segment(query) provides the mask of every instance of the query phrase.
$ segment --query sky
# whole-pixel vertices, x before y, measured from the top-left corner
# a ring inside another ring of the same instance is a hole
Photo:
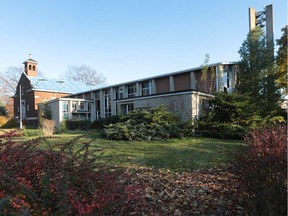
[[[32,58],[38,61],[38,67],[46,77],[59,78],[67,71],[69,65],[80,65],[84,64],[94,69],[106,77],[108,85],[120,83],[201,66],[204,62],[206,53],[210,55],[210,63],[214,63],[226,61],[236,61],[240,59],[238,52],[249,31],[248,8],[253,7],[257,11],[262,11],[265,5],[273,4],[274,14],[274,38],[279,39],[282,34],[281,30],[287,23],[287,0],[222,0],[218,1],[209,0],[94,0],[0,0],[0,71],[4,71],[8,66],[21,66],[24,61],[29,58],[29,54],[32,53]]]

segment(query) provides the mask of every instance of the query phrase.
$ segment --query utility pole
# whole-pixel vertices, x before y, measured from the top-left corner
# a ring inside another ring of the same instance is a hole
[[[21,85],[19,85],[19,94],[20,98],[19,96],[20,100],[19,112],[20,114],[19,113],[20,120],[20,130],[22,130],[22,100],[21,96],[22,94],[21,89]]]

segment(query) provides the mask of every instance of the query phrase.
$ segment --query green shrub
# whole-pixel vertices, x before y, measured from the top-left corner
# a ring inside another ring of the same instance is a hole
[[[242,181],[242,187],[239,188],[246,194],[247,207],[250,211],[250,215],[271,215],[287,216],[287,126],[273,126],[275,127],[253,130],[248,133],[244,140],[247,146],[244,150],[236,155],[238,171]]]
[[[66,125],[66,128],[69,130],[86,130],[90,129],[91,123],[91,121],[89,120],[83,120],[75,119],[77,120],[71,119],[73,120],[67,120],[65,121]]]
[[[153,108],[145,110],[140,110],[132,112],[125,116],[121,116],[119,122],[105,126],[104,132],[107,137],[111,139],[120,140],[155,140],[171,138],[176,137],[182,137],[183,135],[181,132],[181,123],[179,119],[173,116],[170,112],[167,111],[162,107],[158,108]]]
[[[91,124],[91,128],[94,129],[103,129],[105,125],[114,124],[118,122],[121,118],[121,116],[119,115],[113,115],[113,116],[105,118],[101,118],[96,120]]]
[[[59,128],[60,133],[65,133],[67,131],[66,122],[65,120],[62,120],[60,124],[60,130]]]
[[[209,122],[201,121],[196,125],[198,125],[197,129],[200,134],[200,135],[208,137],[218,138],[225,139],[243,139],[243,136],[247,133],[247,129],[244,127],[238,124],[229,123],[213,122]]]

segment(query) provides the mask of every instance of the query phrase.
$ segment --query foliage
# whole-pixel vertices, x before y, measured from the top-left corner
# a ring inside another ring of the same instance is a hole
[[[65,75],[66,75],[65,77],[69,80],[82,82],[87,84],[90,85],[94,85],[96,86],[100,84],[104,84],[106,82],[106,78],[95,70],[86,65],[83,65],[79,66],[76,65],[72,66],[68,66],[68,70]]]
[[[242,190],[247,193],[247,204],[251,211],[251,215],[287,215],[287,126],[276,126],[271,128],[266,128],[250,131],[245,138],[245,142],[247,146],[242,152],[236,155],[238,171],[242,179]]]
[[[137,169],[137,174],[145,186],[146,197],[149,198],[149,202],[150,202],[157,206],[161,206],[163,210],[163,215],[183,215],[187,216],[191,215],[218,215],[220,216],[231,215],[235,216],[240,215],[248,215],[243,207],[243,197],[238,193],[239,183],[237,174],[233,168],[229,166],[222,166],[220,167],[189,172],[175,172],[173,173],[168,170],[162,170],[157,172],[150,168],[143,168]]]
[[[70,130],[86,130],[90,129],[91,123],[91,121],[89,120],[72,119],[71,119],[67,120],[65,120],[66,126],[67,129]]]
[[[54,120],[48,119],[43,119],[42,122],[42,129],[44,133],[45,136],[49,136],[53,135],[54,131],[55,133],[56,128],[56,126],[55,128],[56,124]]]
[[[235,93],[228,94],[224,92],[218,92],[215,96],[215,98],[211,101],[212,105],[212,109],[208,115],[209,116],[203,116],[197,123],[197,129],[200,134],[211,137],[222,138],[242,139],[243,135],[251,128],[261,125],[263,121],[257,113],[253,111],[249,105],[248,95],[242,95]]]
[[[0,116],[5,116],[6,118],[9,114],[8,110],[4,107],[6,106],[1,106],[0,104]]]
[[[255,28],[257,29],[251,31],[248,35],[246,40],[243,42],[242,46],[239,51],[241,59],[239,63],[238,83],[237,86],[239,93],[244,95],[248,95],[250,98],[249,104],[251,104],[259,113],[261,117],[265,117],[269,115],[275,115],[275,111],[279,109],[278,102],[280,98],[279,87],[275,84],[275,80],[277,75],[274,65],[273,49],[269,46],[267,46],[266,39],[264,33],[260,27]]]
[[[43,126],[45,120],[51,120],[52,118],[52,112],[49,106],[48,107],[48,103],[44,102],[39,105],[38,113],[39,119],[39,123],[40,127],[44,128],[44,124]],[[47,121],[45,122],[47,123]],[[47,124],[45,125],[47,126]]]
[[[282,37],[280,39],[276,40],[276,42],[279,47],[277,53],[276,59],[278,74],[276,81],[278,85],[283,91],[283,95],[286,94],[287,94],[287,89],[288,85],[287,80],[288,82],[287,71],[288,71],[287,66],[288,65],[287,58],[288,58],[287,47],[288,28],[288,26],[286,26],[286,27],[282,29],[283,33]]]
[[[48,103],[45,102],[41,104],[41,116],[42,118],[51,120],[52,118],[52,112],[48,104]]]
[[[65,133],[67,131],[66,122],[65,120],[62,120],[60,124],[60,130],[59,128],[60,132],[61,133]]]
[[[155,140],[171,138],[176,137],[181,137],[180,125],[181,123],[179,119],[173,116],[170,112],[166,111],[164,107],[154,108],[143,110],[138,110],[127,114],[121,117],[119,122],[114,124],[107,125],[104,130],[105,133],[108,138],[118,140]]]
[[[96,159],[94,153],[90,148],[90,143],[83,143],[80,149],[74,149],[74,143],[81,138],[79,137],[62,145],[52,146],[48,144],[45,150],[37,148],[40,142],[47,139],[43,138],[35,139],[24,143],[20,143],[13,141],[17,135],[14,130],[8,133],[0,136],[0,214],[3,215],[126,215],[133,210],[137,215],[153,213],[153,209],[146,206],[141,194],[142,188],[140,184],[133,183],[131,175],[116,170],[112,170],[108,167],[101,167],[95,163]]]
[[[97,119],[91,124],[91,128],[94,129],[103,129],[105,125],[115,124],[116,123],[120,121],[121,117],[120,115],[112,115],[114,116],[109,116],[111,117]]]
[[[208,53],[207,55],[206,53],[204,63],[202,66],[201,75],[201,82],[199,83],[197,83],[200,90],[206,93],[210,94],[214,92],[215,92],[216,86],[215,75],[215,71],[213,67],[209,68],[209,61],[210,57]]]

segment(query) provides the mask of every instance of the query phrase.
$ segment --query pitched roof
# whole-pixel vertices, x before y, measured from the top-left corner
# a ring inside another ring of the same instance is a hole
[[[49,78],[35,77],[27,76],[27,77],[30,81],[32,88],[32,90],[44,91],[55,92],[66,93],[73,94],[87,91],[92,90],[96,88],[96,86],[87,85],[87,84],[80,82],[72,81],[56,80],[58,79]]]

